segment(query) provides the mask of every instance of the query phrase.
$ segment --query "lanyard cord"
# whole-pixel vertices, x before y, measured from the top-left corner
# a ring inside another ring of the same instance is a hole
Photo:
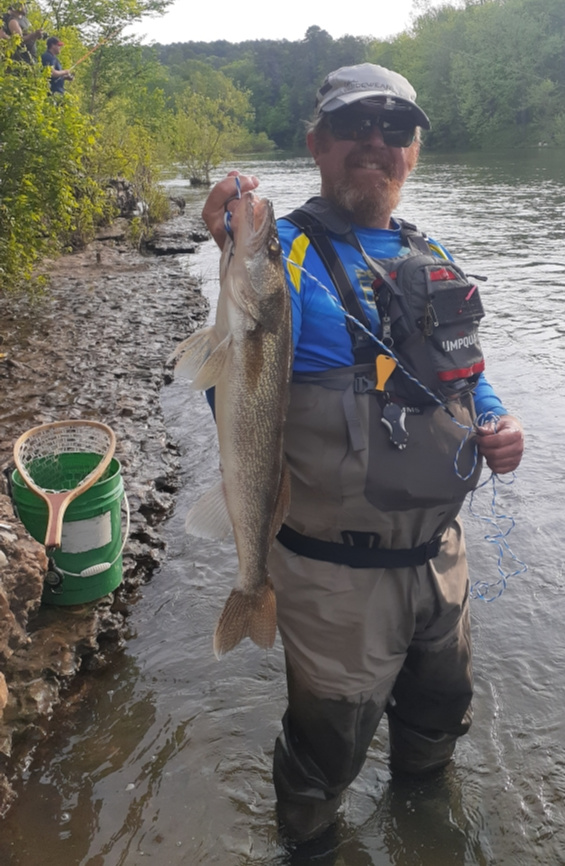
[[[508,537],[515,525],[515,519],[509,515],[497,513],[497,482],[506,486],[513,484],[515,479],[515,472],[509,481],[504,481],[497,475],[491,472],[490,476],[472,492],[469,502],[470,513],[476,518],[486,523],[492,528],[492,532],[484,536],[486,541],[496,545],[498,551],[497,568],[500,577],[494,584],[481,579],[473,582],[470,587],[470,597],[488,602],[494,601],[500,597],[506,588],[508,579],[526,572],[528,567],[512,551],[508,543]],[[404,374],[419,387],[439,406],[445,411],[456,425],[467,432],[459,447],[454,459],[454,471],[459,478],[464,481],[468,480],[475,470],[478,459],[478,448],[475,442],[473,464],[468,475],[462,475],[459,469],[459,460],[463,447],[474,431],[474,427],[462,424],[454,417],[442,400],[410,373],[402,364],[390,348],[383,343],[367,328],[350,314],[325,284],[299,264],[284,256],[285,263],[301,271],[323,289],[348,320],[364,331],[379,348],[395,361]],[[490,514],[486,516],[477,513],[473,507],[475,493],[490,483],[492,487]],[[496,423],[499,417],[492,413],[486,413],[477,417],[475,424]],[[503,561],[506,554],[517,566],[513,572],[506,572],[503,567]],[[499,521],[506,521],[510,524],[504,531],[501,527]]]

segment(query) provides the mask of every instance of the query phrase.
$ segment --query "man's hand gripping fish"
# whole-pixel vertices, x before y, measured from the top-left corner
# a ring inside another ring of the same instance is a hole
[[[272,647],[276,634],[276,602],[266,563],[270,548],[288,510],[290,485],[283,452],[283,428],[287,407],[292,351],[290,300],[284,274],[281,251],[271,202],[246,193],[242,198],[234,226],[234,238],[226,241],[220,261],[220,291],[215,324],[192,335],[174,353],[181,356],[176,371],[191,377],[193,389],[215,388],[215,404],[220,456],[221,480],[188,511],[186,531],[199,537],[223,538],[233,529],[239,564],[239,575],[218,622],[214,636],[214,648],[217,658],[232,649],[247,635],[260,647]]]

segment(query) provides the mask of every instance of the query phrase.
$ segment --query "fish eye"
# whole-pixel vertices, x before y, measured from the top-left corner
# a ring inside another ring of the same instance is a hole
[[[277,236],[272,236],[269,240],[267,247],[268,254],[270,258],[275,258],[281,255],[281,247],[280,242]]]

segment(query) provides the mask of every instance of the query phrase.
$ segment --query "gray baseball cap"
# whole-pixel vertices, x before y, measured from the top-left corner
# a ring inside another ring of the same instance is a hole
[[[358,65],[340,68],[328,74],[317,94],[315,109],[316,116],[322,112],[330,112],[363,100],[363,106],[378,111],[409,110],[413,116],[415,125],[427,129],[432,128],[429,119],[425,113],[416,103],[416,92],[407,79],[398,73],[372,63],[364,63]]]

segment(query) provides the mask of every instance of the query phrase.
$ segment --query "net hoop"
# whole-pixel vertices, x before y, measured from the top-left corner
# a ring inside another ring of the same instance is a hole
[[[70,503],[100,479],[112,460],[116,445],[115,435],[111,428],[101,422],[85,420],[66,420],[40,425],[27,431],[19,437],[14,446],[14,462],[25,484],[48,504],[48,523],[44,545],[49,548],[60,547],[64,512]],[[57,459],[63,453],[84,454],[89,456],[86,468],[69,481],[60,477]]]

